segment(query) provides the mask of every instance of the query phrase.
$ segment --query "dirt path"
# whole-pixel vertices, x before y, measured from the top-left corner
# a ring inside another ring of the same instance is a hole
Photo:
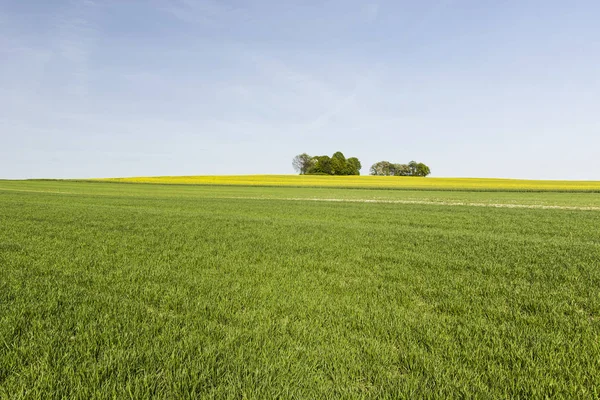
[[[484,207],[497,208],[537,209],[560,210],[593,211],[600,211],[600,207],[594,206],[569,206],[549,205],[527,204],[495,203],[456,202],[421,200],[394,200],[372,199],[347,199],[325,198],[284,198],[250,197],[223,197],[226,199],[241,199],[264,200],[300,201],[336,202],[361,203],[405,204],[422,205],[457,206]]]

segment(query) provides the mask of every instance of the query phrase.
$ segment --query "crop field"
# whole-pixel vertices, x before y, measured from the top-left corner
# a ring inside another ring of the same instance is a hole
[[[565,181],[467,178],[433,178],[382,176],[332,176],[310,175],[241,175],[239,176],[178,176],[115,178],[100,179],[96,181],[114,182],[176,184],[213,185],[269,186],[282,187],[329,187],[383,189],[407,189],[430,190],[459,191],[516,191],[591,192],[600,193],[600,181]]]
[[[152,178],[156,183],[204,183],[199,185],[140,184],[61,181],[0,181],[0,398],[255,398],[600,398],[600,204],[599,183],[514,181],[409,179],[360,177],[359,184],[329,177],[257,178],[256,185],[241,178]]]

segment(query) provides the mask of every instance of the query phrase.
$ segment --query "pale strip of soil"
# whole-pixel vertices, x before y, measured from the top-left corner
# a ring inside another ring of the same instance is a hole
[[[422,205],[457,206],[483,207],[502,208],[533,209],[564,210],[591,211],[600,211],[600,207],[592,206],[569,206],[551,205],[529,204],[497,203],[456,202],[421,200],[396,200],[374,199],[350,199],[328,198],[282,198],[260,197],[221,197],[225,199],[241,199],[264,200],[302,201],[338,202],[361,203],[407,204]]]

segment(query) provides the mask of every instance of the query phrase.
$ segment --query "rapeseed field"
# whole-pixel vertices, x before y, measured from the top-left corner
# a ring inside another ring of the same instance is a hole
[[[462,191],[529,191],[600,192],[600,181],[557,181],[501,179],[463,178],[435,178],[380,176],[333,176],[311,175],[238,175],[234,176],[172,176],[150,177],[114,178],[101,179],[100,181],[111,182],[146,183],[175,184],[208,185],[272,186],[291,187],[324,187],[390,189],[400,189]]]

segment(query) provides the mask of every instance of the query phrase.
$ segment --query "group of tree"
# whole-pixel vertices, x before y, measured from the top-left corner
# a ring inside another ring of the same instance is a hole
[[[302,175],[306,174],[327,175],[360,175],[361,163],[356,157],[346,158],[343,153],[338,151],[330,157],[326,155],[320,156],[311,156],[305,153],[295,156],[292,164],[295,170]]]
[[[426,177],[431,173],[430,169],[427,165],[413,161],[407,164],[397,164],[386,161],[381,161],[372,165],[370,169],[370,175],[387,176],[411,176]]]

